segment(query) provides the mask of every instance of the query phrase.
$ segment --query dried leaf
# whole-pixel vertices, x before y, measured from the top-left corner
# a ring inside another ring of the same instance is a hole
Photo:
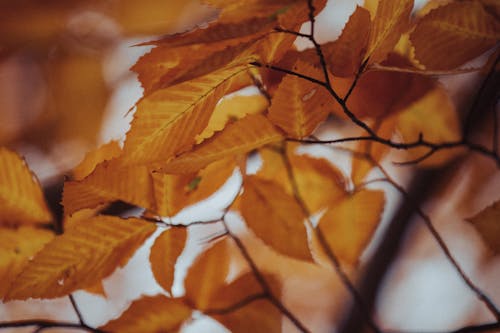
[[[323,50],[328,66],[334,76],[346,77],[354,75],[360,67],[367,47],[370,30],[370,13],[364,8],[357,6],[355,11],[349,18],[339,38],[335,41],[322,45]]]
[[[99,147],[98,149],[88,152],[82,161],[72,170],[73,178],[76,180],[81,180],[90,174],[95,169],[97,165],[106,160],[110,160],[117,157],[121,154],[121,149],[117,141],[112,141]]]
[[[52,221],[52,217],[45,202],[43,194],[38,181],[35,176],[29,169],[24,160],[14,152],[0,146],[0,225],[13,224],[13,225],[26,224],[38,224]]]
[[[196,147],[192,152],[188,152],[182,155],[165,165],[162,170],[166,172],[177,173],[185,173],[197,171],[212,162],[227,157],[245,153],[270,143],[280,141],[282,137],[281,133],[262,115],[257,114],[255,115],[250,115],[234,123],[229,125],[223,130]]]
[[[171,288],[174,281],[175,265],[177,259],[182,252],[185,246],[187,237],[187,232],[185,228],[171,228],[161,233],[155,241],[151,249],[149,260],[151,264],[151,268],[156,281],[164,289],[169,292],[171,292]]]
[[[229,272],[230,262],[230,256],[231,250],[236,250],[229,245],[231,245],[227,239],[225,239],[216,243],[202,253],[195,261],[189,269],[185,281],[185,295],[187,302],[197,309],[203,310],[211,308],[211,300],[215,291],[225,284],[226,278]]]
[[[411,41],[415,48],[415,55],[418,61],[428,69],[444,70],[453,69],[480,55],[498,43],[500,36],[500,23],[494,16],[490,15],[478,1],[460,1],[439,7],[431,11],[419,21],[410,36]]]
[[[306,229],[304,223],[306,217],[301,207],[292,196],[288,194],[276,183],[262,179],[256,176],[250,176],[245,179],[245,189],[242,196],[241,209],[242,214],[249,228],[261,239],[268,245],[279,253],[301,260],[312,260],[308,245]]]
[[[2,299],[9,289],[9,287],[28,262],[30,257],[34,256],[44,245],[52,240],[54,236],[52,232],[27,226],[23,226],[18,229],[0,228],[0,282],[0,299]]]
[[[263,332],[276,333],[282,332],[282,316],[280,311],[272,304],[266,300],[257,300],[245,306],[229,313],[224,315],[214,315],[213,317],[232,332],[245,333]]]
[[[471,223],[472,223],[490,249],[496,254],[500,253],[500,201],[496,201],[496,202],[489,206],[484,209],[472,217],[466,219]]]
[[[442,86],[437,86],[423,97],[410,105],[397,116],[397,128],[404,142],[413,142],[418,141],[420,134],[426,140],[438,144],[444,142],[451,142],[460,140],[461,135],[459,121],[457,112],[450,98]],[[439,166],[456,157],[460,150],[454,149],[445,149],[436,153],[419,164],[421,166]],[[410,160],[417,159],[428,152],[428,148],[420,147],[408,150]]]
[[[192,310],[185,304],[182,299],[172,298],[168,298],[163,295],[155,296],[144,296],[138,300],[134,301],[124,313],[120,317],[109,322],[100,328],[103,331],[116,333],[157,332],[176,332],[186,320],[190,318]]]
[[[280,84],[271,101],[271,105],[269,109],[269,119],[276,125],[282,128],[290,137],[297,138],[302,138],[310,135],[319,124],[327,118],[329,105],[333,101],[327,90],[318,85],[292,75],[286,75]],[[320,76],[320,71],[304,62],[298,61],[294,67],[294,70],[302,74],[310,76]]]
[[[393,49],[402,35],[409,27],[409,20],[413,5],[413,0],[380,0],[374,17],[372,23],[368,45],[368,49],[364,59],[370,58],[369,63],[381,63]]]
[[[90,287],[113,272],[116,268],[124,265],[135,251],[156,228],[153,224],[137,219],[125,219],[109,216],[99,216],[89,220],[85,223],[78,224],[67,230],[64,234],[57,236],[33,257],[10,287],[5,300],[35,298],[53,298],[67,295],[75,290]]]
[[[384,209],[384,194],[382,191],[362,190],[340,201],[329,209],[321,219],[318,226],[325,236],[328,244],[334,253],[343,261],[350,264],[356,264],[365,247],[369,242],[381,218],[382,213]]]

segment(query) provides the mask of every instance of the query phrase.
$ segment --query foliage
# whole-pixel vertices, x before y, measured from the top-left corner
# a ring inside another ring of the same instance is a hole
[[[133,66],[145,91],[139,100],[123,147],[113,141],[90,152],[70,174],[63,191],[64,224],[50,212],[36,179],[20,156],[4,147],[0,151],[0,256],[1,296],[4,301],[65,296],[82,289],[92,289],[127,261],[155,230],[162,230],[150,250],[150,265],[155,279],[168,295],[146,296],[133,302],[122,315],[99,328],[91,328],[80,318],[80,324],[53,323],[58,327],[79,327],[90,331],[133,332],[175,331],[196,318],[195,311],[201,311],[235,332],[281,332],[283,316],[299,331],[308,332],[307,326],[287,308],[282,278],[277,271],[257,265],[246,245],[246,237],[258,237],[260,246],[272,249],[285,263],[307,262],[339,276],[372,330],[380,331],[351,280],[363,252],[373,238],[386,206],[385,192],[370,188],[366,175],[379,169],[389,183],[406,194],[381,165],[385,157],[397,150],[405,152],[403,164],[438,167],[463,158],[467,150],[500,164],[497,130],[492,134],[493,149],[471,140],[467,121],[462,126],[459,113],[437,76],[463,73],[461,66],[490,50],[490,60],[480,69],[489,76],[497,71],[500,28],[497,3],[477,0],[441,2],[433,9],[424,8],[412,16],[413,0],[367,1],[366,8],[357,6],[337,40],[320,44],[315,37],[315,16],[325,7],[325,0],[234,1],[228,0],[205,0],[207,4],[220,8],[219,17],[205,28],[168,36],[146,43],[154,47]],[[169,219],[183,209],[214,194],[236,171],[243,177],[238,191],[217,220],[173,224]],[[189,269],[184,282],[185,295],[171,297],[176,262],[192,236],[185,229],[204,224],[220,224],[225,232],[201,253]],[[470,219],[495,254],[499,252],[498,201]],[[303,153],[301,149],[314,143],[345,151],[353,157],[351,174],[347,174],[328,160]],[[490,299],[464,274],[429,220],[427,225],[463,279],[494,314],[499,328],[500,313]],[[316,137],[318,127],[328,123],[352,125],[356,134],[323,140]],[[125,218],[105,213],[117,200],[144,209],[140,216]],[[237,213],[245,222],[245,232],[234,230],[227,213]],[[263,165],[256,173],[250,172],[247,163],[258,155]],[[311,41],[312,47],[300,51],[293,45],[297,38]],[[232,94],[246,87],[257,87],[259,92],[244,97]],[[34,321],[27,324],[49,327],[51,323]],[[305,22],[309,32],[299,32]]]

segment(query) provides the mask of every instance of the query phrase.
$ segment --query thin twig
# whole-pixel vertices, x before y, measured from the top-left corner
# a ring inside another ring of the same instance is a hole
[[[268,294],[266,293],[260,293],[258,294],[250,295],[232,305],[225,308],[219,309],[210,309],[203,311],[204,314],[209,315],[222,315],[230,313],[250,304],[255,301],[268,298]]]
[[[43,328],[57,328],[78,329],[96,333],[104,333],[106,332],[86,325],[78,324],[80,323],[62,322],[39,319],[33,319],[31,320],[23,320],[8,322],[0,322],[0,329],[13,328],[19,328],[24,327],[35,326]]]
[[[71,294],[68,296],[74,310],[78,318],[80,324],[86,326],[86,324],[75,300],[73,294]]]

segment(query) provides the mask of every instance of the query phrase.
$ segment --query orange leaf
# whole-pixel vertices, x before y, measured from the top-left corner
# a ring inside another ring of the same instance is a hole
[[[416,27],[409,37],[415,48],[415,55],[418,61],[428,69],[453,69],[480,55],[496,44],[500,38],[500,24],[494,16],[490,15],[478,1],[460,1],[439,7],[431,11],[418,22]]]
[[[472,223],[490,249],[496,254],[500,253],[500,201],[497,201],[491,205],[487,207],[472,217],[467,219],[471,223]]]
[[[148,169],[144,166],[137,166],[123,167],[118,164],[115,159],[111,161],[105,161],[96,167],[92,173],[81,181],[73,181],[65,182],[64,187],[62,203],[65,210],[65,214],[72,214],[77,211],[84,208],[93,208],[105,203],[121,200],[128,203],[153,210],[155,206],[152,183]]]
[[[138,300],[134,301],[124,313],[120,317],[109,322],[100,328],[106,332],[119,333],[156,332],[176,332],[186,320],[190,318],[192,310],[187,305],[183,303],[182,299],[172,298],[168,298],[162,295],[155,296],[144,296]]]
[[[9,289],[9,287],[28,262],[30,257],[34,256],[44,245],[53,239],[54,234],[47,230],[37,229],[27,226],[23,226],[17,229],[0,228],[0,282],[0,299],[2,299]]]
[[[36,176],[30,171],[24,160],[15,153],[5,148],[0,147],[0,225],[13,224],[36,224],[50,222],[52,218],[51,214],[46,205],[43,194]]]
[[[227,93],[240,87],[238,77],[242,75],[247,76],[245,72],[249,66],[245,65],[231,66],[198,78],[161,90],[157,91],[140,101],[125,142],[124,152],[120,160],[123,165],[134,164],[150,164],[164,162],[178,154],[190,150],[195,142],[195,138],[207,125],[211,115],[218,101]],[[238,85],[234,86],[235,81]]]
[[[34,298],[53,298],[67,295],[75,290],[90,287],[113,272],[117,267],[124,266],[134,252],[155,229],[153,224],[137,219],[125,219],[109,216],[100,216],[90,219],[85,223],[77,224],[61,235],[56,237],[39,252],[33,258],[11,285],[6,296],[6,300]]]
[[[236,164],[233,158],[215,161],[197,173],[181,174],[168,174],[160,172],[153,172],[152,176],[153,180],[154,193],[156,205],[155,212],[162,216],[173,216],[179,212],[183,208],[207,198],[218,190],[228,179],[233,174]]]
[[[112,141],[99,147],[98,149],[88,152],[84,158],[72,171],[73,178],[76,180],[82,180],[91,173],[95,169],[97,165],[106,160],[110,160],[120,155],[121,153],[121,149],[117,141]]]
[[[162,170],[166,172],[177,173],[185,173],[197,171],[212,162],[227,157],[245,153],[270,143],[280,141],[282,137],[281,133],[262,115],[257,114],[255,115],[250,115],[229,125],[222,131],[195,147],[192,152],[188,152],[182,155],[165,165]]]
[[[392,51],[403,33],[409,28],[409,20],[413,5],[413,0],[380,0],[378,4],[376,13],[372,21],[372,23],[368,45],[368,49],[364,59],[370,58],[370,63],[378,63],[382,61],[387,57],[388,53]]]
[[[304,223],[306,217],[300,206],[291,195],[287,194],[278,184],[255,176],[250,176],[245,179],[244,192],[242,196],[241,209],[242,214],[249,228],[261,239],[272,248],[282,254],[301,260],[312,260],[308,245],[307,233]]]
[[[248,272],[238,277],[227,285],[221,286],[214,292],[211,298],[209,311],[227,309],[244,300],[249,297],[264,293],[263,292],[262,288],[255,277],[254,272]]]
[[[174,281],[175,265],[177,259],[184,249],[187,237],[187,232],[185,228],[172,228],[161,233],[155,241],[151,249],[149,260],[150,260],[152,272],[158,284],[164,289],[169,292],[171,292],[171,288]]]
[[[350,264],[356,264],[364,249],[372,237],[375,230],[380,220],[384,207],[384,195],[383,191],[363,190],[357,192],[334,205],[329,209],[321,219],[318,226],[325,236],[328,244],[334,253],[342,260]]]
[[[361,65],[367,45],[370,31],[370,13],[364,8],[357,6],[355,11],[350,17],[343,30],[339,38],[335,41],[322,45],[325,56],[329,67],[333,75],[343,77],[355,75]]]
[[[310,135],[319,124],[327,117],[329,105],[332,101],[331,97],[327,91],[323,87],[292,75],[286,75],[280,84],[272,99],[269,111],[269,119],[275,124],[280,127],[290,136],[294,138],[302,138]],[[300,61],[295,64],[294,70],[302,74],[310,76],[320,76],[320,71],[304,62]]]
[[[191,305],[197,309],[204,310],[210,308],[210,303],[215,291],[225,284],[226,278],[229,272],[230,262],[230,256],[231,250],[235,251],[233,244],[226,239],[216,243],[202,253],[195,261],[189,269],[185,281],[185,295],[186,299]]]
[[[280,311],[272,304],[266,300],[257,300],[245,306],[229,313],[224,315],[214,315],[213,317],[232,332],[245,333],[265,332],[272,333],[277,333],[282,332],[282,316]]]
[[[398,115],[396,126],[404,142],[417,142],[421,134],[425,140],[438,144],[444,142],[457,141],[461,138],[459,121],[457,112],[450,98],[442,86],[435,86],[437,87],[421,98],[410,105]],[[456,156],[459,150],[455,149],[445,149],[422,161],[419,165],[424,166],[437,166],[445,163]],[[407,151],[411,160],[416,159],[428,152],[428,148],[418,147]]]

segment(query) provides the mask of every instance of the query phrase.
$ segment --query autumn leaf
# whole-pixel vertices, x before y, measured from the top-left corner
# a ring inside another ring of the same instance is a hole
[[[190,318],[192,310],[184,303],[182,299],[174,298],[168,298],[162,295],[155,296],[145,296],[133,302],[129,307],[119,318],[112,320],[99,329],[109,332],[115,333],[157,332],[176,332],[186,320]]]
[[[476,229],[480,234],[483,239],[487,245],[493,252],[494,254],[498,254],[500,251],[500,201],[496,201],[496,202],[482,210],[472,217],[467,219]]]
[[[420,135],[426,140],[437,144],[445,142],[455,142],[459,140],[461,136],[458,115],[454,105],[446,92],[442,86],[438,85],[424,96],[410,105],[398,115],[396,127],[404,142],[414,142],[419,140]],[[461,149],[447,149],[438,152],[421,162],[420,166],[440,166],[458,155]],[[411,160],[419,158],[427,153],[428,149],[421,147],[407,150]]]
[[[97,149],[87,153],[84,158],[72,171],[73,178],[76,180],[82,180],[91,173],[95,169],[97,165],[106,160],[110,160],[117,157],[121,154],[121,149],[117,141],[111,141],[106,144],[101,146]]]
[[[241,209],[242,214],[249,228],[261,239],[268,245],[279,253],[301,260],[312,260],[309,248],[304,222],[306,217],[299,204],[277,184],[271,181],[265,180],[255,176],[249,176],[244,181],[245,189],[242,196]]]
[[[118,164],[115,159],[111,161],[105,161],[97,166],[91,174],[82,180],[65,182],[64,187],[62,202],[66,214],[72,214],[77,211],[84,208],[94,208],[102,204],[120,200],[135,205],[153,210],[155,206],[153,195],[153,186],[148,168],[145,166],[137,166],[123,167]]]
[[[213,162],[198,172],[185,174],[168,174],[160,171],[152,173],[153,187],[156,206],[154,211],[162,216],[173,216],[186,207],[207,198],[218,190],[229,178],[234,172],[236,164],[233,158],[228,158]]]
[[[248,304],[243,307],[224,315],[214,315],[213,317],[232,332],[245,333],[263,332],[278,333],[282,331],[282,316],[280,311],[272,304],[266,300],[257,300]]]
[[[283,129],[291,138],[302,138],[310,135],[319,124],[324,121],[328,114],[329,105],[332,101],[331,97],[327,91],[323,87],[292,75],[286,75],[281,82],[271,101],[268,117],[273,123]],[[320,70],[300,61],[294,66],[294,70],[302,74],[310,76],[320,76]]]
[[[199,145],[192,151],[181,155],[164,166],[161,171],[175,173],[184,173],[197,171],[212,162],[224,158],[241,154],[246,153],[270,143],[282,140],[282,134],[262,115],[257,114],[255,115],[250,115],[227,126],[223,131],[219,132],[209,139]]]
[[[159,90],[139,102],[129,131],[125,142],[123,154],[120,159],[121,163],[126,165],[165,162],[174,156],[190,149],[195,144],[195,136],[202,132],[207,125],[211,115],[218,101],[227,93],[236,88],[233,83],[242,75],[246,75],[247,64],[237,66],[232,66],[193,80],[170,87],[163,90]]]
[[[380,0],[378,4],[375,16],[372,21],[367,51],[365,56],[365,60],[369,58],[369,63],[376,63],[381,62],[385,59],[389,52],[391,52],[403,33],[409,28],[409,20],[413,5],[413,0],[398,0],[384,1]]]
[[[113,272],[118,267],[125,265],[134,252],[155,229],[153,224],[137,219],[125,219],[109,216],[98,216],[83,223],[77,224],[61,235],[57,236],[30,260],[12,284],[5,298],[5,300],[35,298],[53,298],[66,295],[75,290],[90,287]]]
[[[0,228],[0,281],[3,281],[0,285],[0,299],[2,299],[9,289],[9,286],[14,282],[16,277],[22,270],[28,262],[30,257],[34,256],[44,245],[53,239],[54,234],[48,230],[38,229],[28,226],[23,226],[17,229]]]
[[[384,194],[382,191],[366,190],[361,190],[331,206],[321,219],[318,226],[324,235],[328,244],[334,253],[343,261],[350,264],[356,264],[365,247],[369,242],[381,218],[382,213],[384,209]]]
[[[328,65],[333,75],[343,77],[353,76],[358,70],[361,65],[367,47],[370,30],[370,13],[364,8],[357,6],[354,12],[349,18],[340,36],[336,41],[328,43],[322,45],[323,50]]]
[[[0,146],[0,225],[38,224],[50,222],[52,218],[51,214],[45,202],[43,194],[38,181],[35,176],[29,169],[24,160],[14,152]]]
[[[453,69],[480,55],[496,44],[500,38],[500,22],[487,12],[479,1],[462,1],[460,2],[453,2],[447,5],[436,8],[419,20],[414,30],[410,35],[410,39],[415,48],[415,55],[418,61],[428,69]]]
[[[185,281],[185,295],[187,302],[197,309],[203,310],[211,307],[210,303],[215,291],[225,284],[226,278],[229,272],[231,251],[235,247],[226,239],[219,241],[203,252],[195,261],[189,269]]]
[[[159,235],[152,246],[149,259],[151,264],[151,268],[156,281],[162,288],[171,293],[171,288],[174,281],[175,265],[177,259],[184,249],[187,237],[187,232],[185,228],[170,228]]]

